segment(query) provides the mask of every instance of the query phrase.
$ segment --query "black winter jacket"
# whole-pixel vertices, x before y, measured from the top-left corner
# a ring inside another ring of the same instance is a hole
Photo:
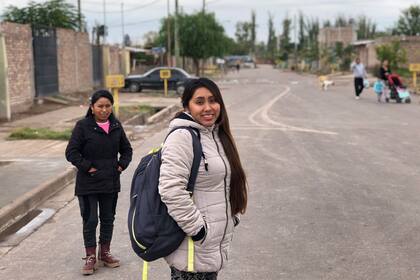
[[[93,116],[87,117],[77,122],[73,131],[66,150],[66,158],[78,169],[76,181],[75,196],[102,193],[111,193],[120,191],[120,174],[118,167],[127,168],[132,158],[132,148],[120,122],[116,118],[111,115],[109,119],[110,123],[109,134],[106,134],[97,124]],[[90,173],[87,171],[92,167],[97,168],[96,172]]]

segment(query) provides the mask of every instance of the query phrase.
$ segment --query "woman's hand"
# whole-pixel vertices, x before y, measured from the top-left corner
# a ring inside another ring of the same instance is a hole
[[[117,170],[120,172],[124,171],[122,170],[124,169],[120,166],[118,166]]]
[[[97,171],[97,169],[93,167],[91,167],[88,171],[88,173],[92,173]]]

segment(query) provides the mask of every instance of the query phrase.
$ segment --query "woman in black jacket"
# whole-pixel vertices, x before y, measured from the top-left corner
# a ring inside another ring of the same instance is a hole
[[[82,274],[92,274],[97,267],[96,254],[96,229],[98,222],[98,204],[99,208],[100,229],[99,240],[98,262],[109,267],[116,267],[120,265],[120,261],[110,254],[110,244],[112,237],[115,212],[120,186],[120,173],[127,168],[132,158],[132,148],[120,122],[116,119],[112,113],[113,98],[110,92],[103,90],[99,90],[92,95],[89,109],[85,118],[77,122],[66,150],[66,158],[78,169],[76,181],[75,195],[78,197],[81,214],[83,221],[83,235],[86,252],[85,264],[82,269]]]
[[[382,79],[386,84],[388,81],[388,77],[391,73],[391,70],[389,66],[389,62],[388,60],[384,60],[379,70],[379,75],[380,79]]]

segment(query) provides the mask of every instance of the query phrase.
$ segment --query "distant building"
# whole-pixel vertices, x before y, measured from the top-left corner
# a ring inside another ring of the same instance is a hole
[[[380,62],[376,56],[376,47],[377,47],[383,44],[388,44],[394,41],[399,41],[401,49],[405,49],[407,56],[407,63],[399,65],[402,67],[408,67],[408,64],[413,63],[420,63],[420,36],[388,36],[386,37],[381,37],[374,40],[369,40],[357,41],[352,43],[358,56],[362,59],[361,60],[367,68],[372,68],[380,64]]]
[[[377,58],[376,55],[376,47],[378,46],[375,40],[359,40],[361,41],[356,41],[352,43],[354,49],[356,54],[360,58],[362,63],[364,64],[366,68],[370,69],[374,67],[380,63]]]
[[[321,47],[335,47],[336,43],[342,42],[344,46],[346,46],[352,43],[357,40],[357,35],[355,29],[351,26],[347,26],[349,27],[325,27],[320,29],[318,37],[318,41]]]

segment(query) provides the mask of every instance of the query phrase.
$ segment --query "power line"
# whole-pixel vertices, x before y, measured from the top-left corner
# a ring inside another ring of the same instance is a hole
[[[161,0],[155,0],[151,2],[143,5],[130,8],[123,10],[124,13],[136,11],[147,7],[155,4],[158,2],[163,1]],[[85,9],[86,8],[82,8],[83,11],[89,13],[97,13],[101,14],[103,13],[102,11]],[[109,14],[119,14],[121,13],[121,9],[117,11],[111,11],[107,10],[106,13]]]
[[[128,23],[124,23],[124,26],[138,25],[139,24],[146,23],[150,22],[159,21],[162,19],[160,18],[158,19],[152,19],[146,20],[135,22]],[[109,28],[113,28],[122,27],[122,24],[115,24],[117,25],[112,25],[106,26]]]

